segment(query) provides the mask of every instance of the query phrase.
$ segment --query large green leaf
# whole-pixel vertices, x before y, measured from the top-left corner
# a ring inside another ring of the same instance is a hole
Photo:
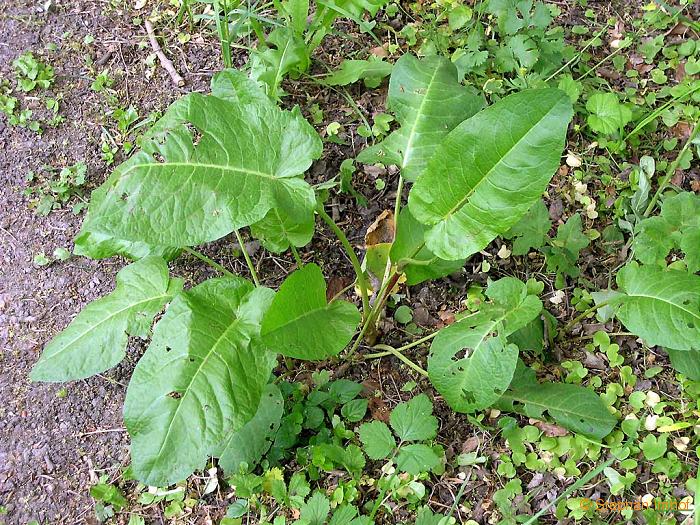
[[[230,433],[213,451],[212,455],[219,457],[219,464],[228,475],[236,475],[245,462],[249,471],[253,469],[270,447],[280,424],[284,409],[284,400],[279,388],[274,384],[268,384],[261,398],[255,416],[239,430]]]
[[[290,245],[301,247],[309,243],[313,236],[315,224],[314,206],[308,206],[303,194],[295,192],[293,188],[279,188],[275,193],[277,207],[271,209],[264,218],[251,226],[251,233],[258,238],[266,249],[276,253],[280,253],[289,249]]]
[[[410,54],[405,54],[396,62],[390,79],[387,106],[395,115],[401,127],[379,144],[364,150],[358,157],[358,161],[365,163],[395,164],[401,168],[403,177],[410,181],[415,181],[423,171],[435,149],[453,128],[483,107],[483,100],[458,82],[456,67],[447,59],[439,56],[431,56],[420,60]]]
[[[320,156],[322,146],[318,135],[302,117],[299,110],[284,111],[255,95],[237,95],[235,85],[230,80],[236,73],[228,72],[215,83],[222,98],[192,93],[175,102],[160,121],[142,138],[142,149],[118,167],[104,184],[93,193],[88,214],[75,245],[90,256],[91,241],[100,241],[99,254],[128,252],[123,243],[141,243],[154,247],[179,247],[195,245],[217,239],[237,229],[261,221],[272,208],[284,210],[293,199],[296,216],[301,208],[310,212],[315,205],[314,192],[301,176],[315,158]]]
[[[116,365],[123,359],[129,335],[145,337],[149,332],[154,317],[163,307],[182,287],[182,280],[169,278],[167,264],[161,258],[147,257],[124,268],[117,274],[115,291],[91,303],[83,309],[67,328],[52,340],[45,348],[41,357],[32,370],[31,379],[37,381],[65,381],[81,379],[104,371]]]
[[[436,279],[442,277],[458,270],[464,265],[465,260],[447,261],[439,259],[425,247],[424,235],[428,228],[416,220],[405,206],[399,214],[396,228],[396,237],[391,249],[390,256],[393,263],[402,265],[405,272],[408,286],[412,286],[428,280]]]
[[[255,288],[246,280],[236,277],[209,280],[178,296],[156,327],[152,342],[137,366],[128,387],[124,410],[124,420],[132,439],[132,466],[138,479],[146,484],[164,486],[184,479],[196,469],[203,466],[210,452],[227,434],[241,429],[256,414],[262,393],[269,378],[275,357],[255,343],[262,317],[275,294],[267,288]]]
[[[431,227],[425,237],[428,248],[440,258],[450,260],[466,258],[487,246],[496,236],[506,233],[530,208],[540,197],[558,167],[569,121],[573,113],[570,100],[565,93],[554,89],[525,90],[507,97],[459,125],[444,139],[431,158],[425,173],[412,188],[409,197],[409,210],[419,221]]]
[[[597,394],[591,389],[575,385],[560,383],[538,383],[532,370],[519,361],[517,370],[510,387],[495,405],[502,410],[521,413],[529,417],[540,419],[547,413],[559,424],[575,432],[601,439],[611,432],[617,421]]]
[[[262,322],[262,341],[272,351],[294,358],[312,360],[321,360],[338,354],[350,342],[360,321],[360,314],[353,304],[343,301],[326,302],[326,285],[320,268],[314,264],[309,264],[289,275],[281,286]]]
[[[615,303],[621,305],[615,315],[629,331],[642,338],[650,345],[658,345],[679,351],[700,350],[700,277],[686,272],[674,270],[665,271],[654,267],[642,266],[633,263],[627,265],[617,273],[618,290],[625,293],[614,298]]]
[[[517,365],[519,351],[517,345],[506,343],[506,337],[527,325],[542,311],[542,304],[538,297],[528,294],[527,286],[516,278],[507,277],[490,284],[486,294],[493,302],[485,304],[477,314],[459,321],[440,331],[432,344],[428,361],[429,378],[448,404],[456,411],[467,413],[488,407],[498,400],[509,385]],[[464,357],[456,357],[466,349]]]
[[[695,381],[700,381],[700,351],[696,350],[684,351],[679,351],[670,349],[666,349],[669,355],[671,363],[674,369]]]

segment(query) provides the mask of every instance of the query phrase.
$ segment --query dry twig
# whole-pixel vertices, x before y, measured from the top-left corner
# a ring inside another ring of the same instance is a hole
[[[150,21],[146,19],[145,24],[145,28],[152,48],[159,60],[162,66],[168,73],[173,83],[179,87],[184,86],[185,82],[183,78],[175,69],[171,61],[166,57],[156,39],[153,27]]]

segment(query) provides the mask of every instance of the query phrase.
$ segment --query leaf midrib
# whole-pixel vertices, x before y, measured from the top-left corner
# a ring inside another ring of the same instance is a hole
[[[440,69],[440,65],[434,70],[427,87],[423,98],[419,106],[416,117],[410,130],[405,149],[401,166],[402,170],[406,167],[410,159],[410,153],[412,150],[412,143],[415,137],[418,124],[424,115],[424,107],[429,97],[428,96],[433,86],[438,73]]]
[[[683,306],[661,297],[650,295],[638,293],[626,293],[627,297],[636,297],[647,298],[659,301],[668,304],[689,314],[696,319],[700,320],[700,313],[696,313],[688,309]],[[619,299],[623,304],[626,302],[623,297]]]
[[[151,163],[139,163],[129,167],[119,175],[123,177],[129,176],[132,172],[140,168],[154,168],[158,167],[162,168],[193,167],[197,167],[205,169],[214,169],[234,172],[238,172],[269,179],[277,181],[285,178],[283,177],[277,177],[271,173],[263,172],[246,168],[226,165],[214,164],[198,162],[155,162]]]
[[[185,400],[192,390],[192,385],[195,380],[212,355],[216,354],[216,350],[232,329],[237,328],[241,317],[236,317],[233,321],[221,334],[211,346],[197,368],[192,375],[185,388],[180,399],[178,400],[178,404],[170,419],[167,430],[161,442],[161,445],[155,457],[160,458],[166,443],[167,443],[174,423]],[[151,468],[149,472],[153,472],[154,468]],[[189,354],[189,346],[186,354]]]
[[[532,132],[540,125],[542,121],[550,115],[556,108],[558,106],[559,100],[557,100],[557,103],[553,104],[551,108],[539,118],[535,124],[533,125],[515,142],[511,146],[486,173],[469,191],[449,212],[447,212],[441,220],[444,221],[454,214],[457,210],[461,209],[469,200],[482,183],[490,178],[496,168],[500,166],[505,158]]]
[[[540,402],[536,402],[526,397],[515,395],[515,390],[508,390],[500,397],[505,398],[509,398],[527,405],[533,405],[548,410],[556,410],[564,412],[586,420],[591,420],[604,423],[608,423],[612,420],[595,416],[591,416],[591,412],[578,412],[572,409],[566,408],[562,408]]]
[[[287,317],[285,323],[278,326],[265,333],[261,333],[261,337],[266,337],[279,331],[318,312],[326,311],[330,308],[331,304],[326,304],[322,307],[313,309],[305,312],[295,317]]]

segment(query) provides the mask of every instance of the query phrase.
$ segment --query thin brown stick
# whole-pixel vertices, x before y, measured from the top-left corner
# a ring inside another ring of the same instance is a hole
[[[183,78],[175,69],[171,61],[166,57],[156,39],[153,27],[150,21],[146,19],[145,24],[145,28],[152,48],[159,60],[162,66],[168,73],[173,83],[179,87],[184,86],[185,82]]]

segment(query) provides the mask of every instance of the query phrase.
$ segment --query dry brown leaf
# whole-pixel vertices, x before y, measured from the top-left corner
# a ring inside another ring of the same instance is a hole
[[[480,443],[478,436],[472,436],[465,441],[462,446],[462,453],[467,453],[471,452],[475,450],[479,447]]]
[[[560,426],[554,424],[541,421],[537,420],[531,420],[532,423],[539,429],[548,437],[560,437],[565,436],[569,434],[568,430]]]
[[[393,243],[395,236],[395,222],[393,212],[390,210],[384,210],[369,227],[365,235],[365,248],[369,248],[381,244],[388,244]]]

